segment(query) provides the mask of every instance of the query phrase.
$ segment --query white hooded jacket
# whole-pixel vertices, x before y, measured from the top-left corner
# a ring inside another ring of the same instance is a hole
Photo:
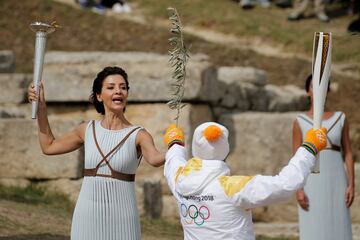
[[[251,211],[252,208],[266,205],[289,198],[294,192],[305,184],[305,181],[315,163],[315,157],[305,149],[300,147],[287,166],[282,169],[278,175],[274,176],[264,176],[260,175],[252,176],[230,176],[230,170],[226,163],[222,160],[209,160],[193,158],[187,161],[185,148],[175,144],[167,151],[164,173],[171,191],[177,200],[181,223],[184,228],[184,240],[251,240],[255,239],[254,235]]]

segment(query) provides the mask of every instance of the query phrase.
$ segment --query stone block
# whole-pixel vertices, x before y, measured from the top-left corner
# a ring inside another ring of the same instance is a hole
[[[118,66],[124,68],[128,74],[130,87],[129,100],[135,102],[167,102],[171,96],[171,73],[172,71],[168,62],[169,58],[167,55],[161,55],[153,53],[131,52],[124,52],[120,53],[112,52],[47,52],[45,59],[45,63],[43,77],[46,82],[46,100],[53,102],[84,102],[88,101],[93,81],[97,73],[107,66]],[[218,97],[222,95],[221,89],[218,85],[217,78],[216,69],[207,61],[207,57],[203,55],[193,55],[190,59],[187,66],[187,76],[185,86],[185,92],[184,101],[191,101],[196,100],[217,102]]]
[[[230,140],[231,152],[227,159],[233,174],[251,175],[258,174],[274,174],[284,166],[289,160],[292,155],[291,151],[292,133],[292,124],[298,114],[297,112],[283,113],[265,113],[247,112],[249,113],[227,114],[219,118],[219,121],[225,125],[229,129],[230,135]]]
[[[280,86],[270,85],[266,85],[265,90],[268,96],[269,102],[268,110],[271,112],[278,112],[299,111],[308,109],[308,100],[305,91],[293,85]]]
[[[0,118],[26,118],[31,119],[31,104],[1,104],[0,107]]]
[[[135,187],[137,203],[138,208],[140,216],[147,216],[146,212],[145,201],[145,197],[144,184],[148,182],[161,182],[162,188],[161,192],[162,190],[161,200],[159,199],[157,200],[161,201],[162,205],[161,217],[168,219],[166,220],[176,221],[179,219],[178,210],[178,206],[176,200],[171,194],[167,194],[167,193],[163,191],[168,189],[163,187],[164,186],[163,182],[164,178],[160,176],[161,177],[143,178],[145,177],[138,178],[136,179],[136,183]]]
[[[245,111],[249,110],[251,106],[251,102],[247,93],[246,88],[242,87],[241,86],[234,83],[230,83],[232,84],[225,85],[225,90],[226,89],[224,94],[221,98],[219,105],[220,107],[224,107],[230,109],[236,109],[241,111]],[[252,85],[248,86],[252,88]]]
[[[0,51],[0,73],[13,73],[15,70],[15,56],[13,52],[9,50],[4,50]]]
[[[68,196],[70,201],[75,205],[79,195],[83,179],[78,179],[74,180],[65,178],[67,179],[60,179],[44,181],[39,183],[38,186],[46,188],[48,192],[49,191],[59,193]]]
[[[24,102],[26,98],[27,84],[29,81],[30,75],[24,74],[0,74],[0,84],[1,88],[0,97],[0,104],[13,103],[20,103]]]
[[[250,67],[244,67],[236,66],[232,67],[224,66],[218,68],[218,80],[229,84],[235,82],[238,84],[245,83],[250,83],[257,86],[264,86],[266,83],[267,75],[266,77],[266,72],[262,70]]]
[[[281,87],[273,85],[266,85],[266,75],[264,71],[249,67],[220,67],[218,70],[218,79],[225,89],[225,93],[221,96],[216,112],[221,113],[229,112],[225,109],[232,109],[243,112],[244,111],[281,112],[305,110],[308,106],[305,92],[297,87],[292,85],[283,86]],[[220,108],[226,108],[223,110]]]
[[[143,192],[145,216],[152,219],[158,219],[161,217],[163,208],[162,193],[162,188],[160,180],[148,180],[150,181],[145,181],[143,184]]]
[[[17,187],[24,188],[28,187],[31,183],[28,179],[14,178],[0,178],[0,186],[11,187]]]
[[[239,86],[241,90],[241,91],[245,92],[245,97],[246,95],[249,102],[249,109],[247,110],[254,111],[260,111],[265,112],[269,111],[269,98],[265,88],[262,86],[259,87],[251,84],[248,84],[244,83]]]
[[[21,178],[44,179],[69,178],[78,178],[82,176],[82,170],[83,158],[80,150],[78,151],[66,154],[53,156],[43,155],[39,145],[37,133],[38,129],[35,121],[30,119],[0,119],[0,147],[0,161],[1,165],[0,174],[1,178]],[[63,120],[55,120],[50,122],[55,137],[60,134],[68,131],[77,125],[79,121]]]

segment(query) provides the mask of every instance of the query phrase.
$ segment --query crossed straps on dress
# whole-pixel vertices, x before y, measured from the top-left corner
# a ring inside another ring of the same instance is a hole
[[[327,136],[328,141],[330,145],[331,146],[325,149],[327,149],[336,151],[340,152],[341,150],[341,146],[336,145],[332,143],[331,139]],[[341,118],[343,114],[344,113],[341,113],[336,120],[330,127],[327,132],[328,134],[338,122]],[[306,122],[310,124],[311,125],[313,125],[313,123],[309,120],[303,116],[301,115],[297,116],[302,119]]]
[[[99,162],[95,168],[89,169],[84,169],[84,176],[91,176],[95,177],[96,176],[105,177],[109,177],[124,181],[133,182],[135,179],[135,174],[131,174],[123,173],[117,171],[112,168],[107,158],[121,146],[128,138],[133,132],[140,128],[141,127],[137,127],[133,129],[115,146],[108,154],[104,155],[98,143],[95,131],[95,121],[93,121],[92,124],[93,135],[96,146],[99,152],[103,159]],[[97,173],[98,170],[100,166],[104,161],[111,171],[111,175],[107,174],[101,174]]]

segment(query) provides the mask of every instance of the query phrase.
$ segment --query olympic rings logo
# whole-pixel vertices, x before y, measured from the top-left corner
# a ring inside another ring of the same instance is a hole
[[[180,206],[180,212],[182,217],[183,217],[186,224],[192,224],[194,223],[199,226],[203,225],[205,221],[206,220],[210,218],[210,211],[207,207],[203,205],[198,208],[198,207],[194,205],[190,205],[188,208],[185,204],[182,203]]]

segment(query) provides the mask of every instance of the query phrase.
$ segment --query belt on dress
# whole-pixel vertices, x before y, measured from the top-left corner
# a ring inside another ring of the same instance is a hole
[[[111,171],[111,175],[109,174],[101,174],[97,173],[97,169],[95,168],[91,168],[93,169],[84,169],[83,173],[85,177],[86,176],[95,177],[95,176],[106,177],[110,177],[116,179],[130,182],[134,182],[135,180],[135,174],[130,174],[118,172],[114,170]]]
[[[86,176],[94,177],[97,176],[104,177],[108,177],[116,179],[130,182],[134,182],[135,180],[135,174],[131,174],[123,173],[117,171],[112,168],[108,160],[107,159],[110,155],[122,146],[122,145],[128,138],[133,132],[140,128],[140,127],[135,128],[130,131],[109,153],[105,155],[102,152],[97,140],[95,128],[95,121],[92,122],[93,137],[97,148],[99,152],[103,159],[99,162],[95,168],[88,169],[84,169],[83,173],[85,177]],[[100,166],[103,162],[105,162],[111,172],[111,174],[101,174],[97,173],[98,170]]]
[[[341,147],[337,145],[332,145],[329,147],[324,149],[327,150],[331,150],[341,152]]]

